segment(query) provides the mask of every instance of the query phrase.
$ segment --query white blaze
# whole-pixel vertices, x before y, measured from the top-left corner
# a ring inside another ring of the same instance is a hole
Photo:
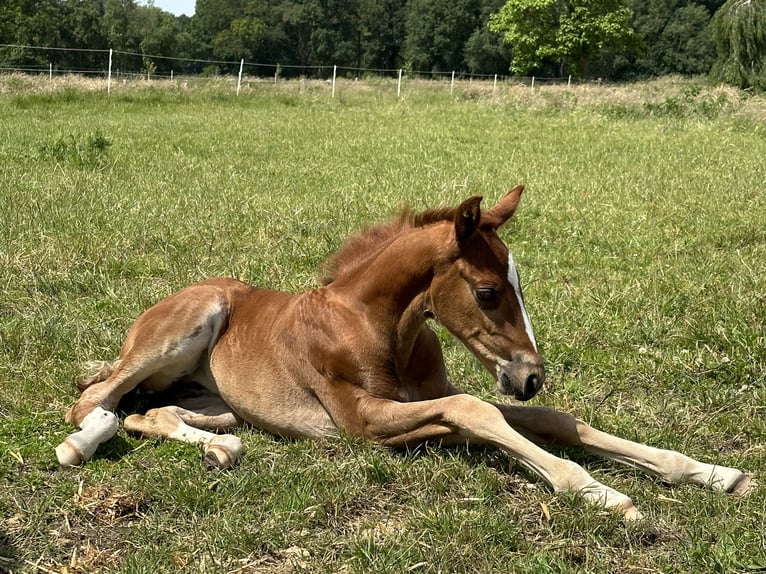
[[[521,293],[519,277],[512,254],[509,251],[508,262],[508,281],[512,286],[516,295],[522,314],[526,333],[536,352],[537,348],[536,342],[529,317],[525,308]]]

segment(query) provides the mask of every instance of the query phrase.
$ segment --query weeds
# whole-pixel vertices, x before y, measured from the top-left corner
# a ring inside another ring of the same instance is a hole
[[[61,136],[52,142],[42,144],[39,149],[40,159],[49,159],[61,163],[67,163],[76,167],[101,170],[108,166],[108,153],[112,143],[104,134],[98,130],[83,137],[76,137],[75,135]]]

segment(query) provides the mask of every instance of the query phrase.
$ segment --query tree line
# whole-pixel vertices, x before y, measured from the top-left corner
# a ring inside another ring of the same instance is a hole
[[[580,77],[625,80],[668,74],[709,74],[743,87],[765,86],[766,66],[766,0],[238,0],[197,0],[194,16],[175,16],[152,5],[130,0],[3,0],[0,10],[0,66],[15,67],[52,64],[61,70],[104,69],[104,53],[75,50],[118,50],[116,68],[164,73],[231,73],[239,60],[280,65],[283,75],[311,74],[314,67],[337,65],[348,70],[405,70],[422,73],[454,71],[476,75],[514,74],[559,77],[569,74]],[[76,51],[26,50],[11,45],[68,48]]]

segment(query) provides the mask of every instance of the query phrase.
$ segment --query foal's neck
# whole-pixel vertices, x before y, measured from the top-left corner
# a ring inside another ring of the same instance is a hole
[[[350,276],[339,282],[338,287],[346,290],[350,297],[366,306],[367,319],[374,323],[381,334],[387,332],[396,339],[396,347],[408,347],[424,323],[426,309],[429,304],[428,292],[435,272],[435,266],[447,256],[444,251],[449,248],[452,225],[445,223],[414,229],[391,240]]]

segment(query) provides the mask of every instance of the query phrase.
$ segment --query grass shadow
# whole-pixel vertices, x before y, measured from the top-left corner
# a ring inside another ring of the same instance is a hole
[[[106,460],[112,462],[116,462],[137,448],[124,437],[118,434],[99,447],[91,460]]]
[[[20,569],[20,565],[16,548],[13,543],[9,535],[0,528],[0,574],[11,573]]]

